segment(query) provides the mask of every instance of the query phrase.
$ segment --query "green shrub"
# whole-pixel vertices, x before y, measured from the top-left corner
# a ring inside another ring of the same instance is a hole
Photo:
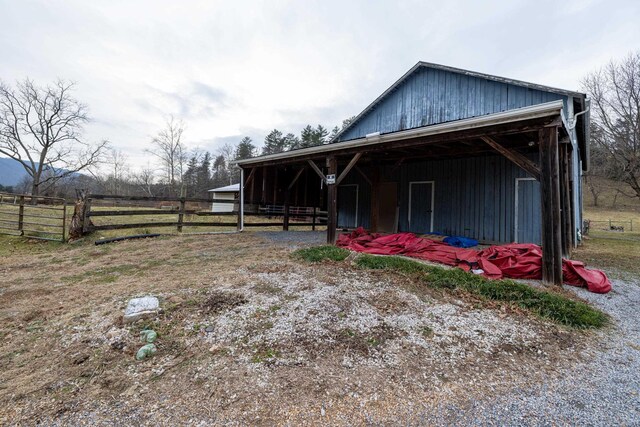
[[[301,249],[297,250],[293,253],[293,258],[301,259],[310,262],[318,262],[326,260],[337,261],[343,261],[349,254],[348,250],[329,245],[321,246]]]

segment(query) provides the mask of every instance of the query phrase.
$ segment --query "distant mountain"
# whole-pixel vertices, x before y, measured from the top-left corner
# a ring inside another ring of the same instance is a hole
[[[16,161],[10,158],[0,157],[0,185],[9,186],[14,186],[18,184],[27,174],[23,166]]]

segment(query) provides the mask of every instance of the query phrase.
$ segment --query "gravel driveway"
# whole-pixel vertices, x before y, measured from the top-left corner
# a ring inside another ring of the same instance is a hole
[[[600,332],[601,338],[598,346],[589,350],[586,363],[579,363],[571,368],[559,372],[558,378],[551,379],[531,388],[519,388],[497,398],[473,401],[463,407],[444,403],[436,410],[418,414],[419,424],[436,425],[513,425],[550,426],[555,425],[598,426],[622,425],[627,426],[640,426],[640,282],[612,281],[613,289],[608,295],[593,294],[583,289],[567,287],[611,315],[614,325],[610,328]]]
[[[598,347],[592,348],[586,356],[587,363],[579,362],[570,369],[561,371],[558,376],[531,388],[519,388],[497,398],[470,401],[464,407],[450,403],[442,404],[437,410],[420,413],[417,418],[420,424],[438,425],[554,425],[606,426],[613,425],[640,426],[640,281],[632,282],[613,280],[613,291],[606,295],[593,294],[581,288],[565,287],[611,315],[614,326],[598,333],[601,337]],[[264,232],[262,236],[275,243],[291,246],[324,244],[325,232]],[[412,416],[406,421],[412,425],[417,420]]]

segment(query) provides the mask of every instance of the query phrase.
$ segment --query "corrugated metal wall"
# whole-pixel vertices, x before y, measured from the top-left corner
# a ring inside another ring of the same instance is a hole
[[[393,171],[391,166],[383,172],[384,181],[398,182],[399,208],[399,231],[426,232],[425,228],[429,220],[419,221],[414,218],[410,228],[408,218],[410,181],[434,181],[434,230],[449,235],[465,236],[485,241],[504,242],[514,242],[515,188],[515,179],[529,177],[523,170],[501,156],[487,156],[462,159],[455,159],[407,163]],[[356,172],[351,172],[344,182],[359,184],[359,225],[369,228],[370,208],[370,185]],[[541,236],[539,191],[533,190],[520,195],[520,209],[526,209],[533,214],[526,217],[533,223],[528,226],[532,236]],[[537,156],[529,156],[532,160],[537,161]],[[532,238],[531,243],[541,242]]]
[[[557,94],[441,70],[421,67],[393,92],[370,112],[364,116],[340,137],[341,141],[363,137],[367,134],[375,132],[387,133],[466,118],[484,115],[562,99],[566,101],[565,96]]]

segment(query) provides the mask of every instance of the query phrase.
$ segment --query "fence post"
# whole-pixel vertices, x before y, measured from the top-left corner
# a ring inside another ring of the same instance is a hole
[[[613,229],[612,228],[612,221],[613,220],[609,219],[609,230]]]
[[[86,234],[90,232],[90,218],[91,202],[91,198],[87,196],[85,199],[83,216],[82,233]]]
[[[316,225],[316,217],[317,213],[316,212],[317,209],[314,205],[313,209],[312,218],[312,231],[315,231]]]
[[[63,200],[63,206],[62,225],[62,242],[64,243],[66,240],[66,200]]]
[[[185,208],[185,200],[184,198],[180,198],[180,205],[178,217],[178,223],[177,230],[178,232],[182,232],[183,223]]]
[[[23,228],[24,212],[24,196],[20,196],[19,198],[20,202],[19,208],[18,225],[18,232],[19,230],[21,236],[25,235],[24,234]],[[14,202],[15,204],[15,200],[14,198]]]

